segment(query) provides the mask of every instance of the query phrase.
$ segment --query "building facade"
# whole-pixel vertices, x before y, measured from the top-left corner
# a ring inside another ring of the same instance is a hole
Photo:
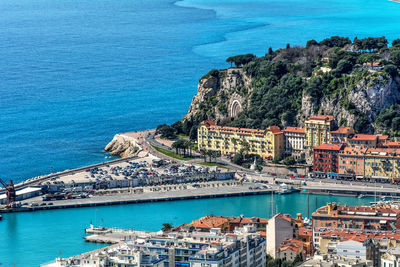
[[[293,218],[280,213],[269,219],[266,229],[267,243],[266,249],[267,247],[267,252],[271,257],[275,259],[279,257],[279,251],[281,247],[282,242],[296,237],[298,232],[298,226]]]
[[[378,137],[377,135],[359,134],[354,134],[354,135],[348,138],[348,143],[347,141],[348,146],[355,147],[374,148],[376,148],[378,144]]]
[[[273,159],[281,156],[284,152],[284,138],[283,133],[278,126],[271,126],[264,130],[230,127],[224,127],[215,125],[215,123],[211,121],[203,121],[198,128],[198,149],[217,151],[224,155],[233,155],[238,153],[242,150],[246,150],[246,153],[258,155],[265,159]]]
[[[339,174],[343,174],[356,176],[364,178],[375,179],[390,179],[394,182],[400,180],[400,151],[395,148],[374,148],[352,147],[345,147],[339,154]]]
[[[313,148],[313,172],[333,173],[337,173],[339,168],[339,155],[340,151],[344,148],[344,145],[338,144],[323,144]]]
[[[400,178],[400,152],[396,149],[391,149],[377,148],[375,149],[369,149],[365,152],[364,159],[364,176],[373,178],[377,179],[385,178],[392,179],[392,181],[398,181]]]
[[[171,232],[167,234],[162,234],[154,232],[141,232],[133,233],[123,241],[114,245],[89,252],[66,259],[59,258],[54,262],[44,267],[76,267],[80,266],[101,267],[108,266],[125,267],[129,266],[136,267],[143,267],[147,266],[152,267],[264,267],[266,263],[266,244],[265,239],[260,234],[256,232],[256,228],[251,226],[246,226],[242,228],[237,229],[232,233],[225,234],[218,229],[214,229],[209,232]]]
[[[334,127],[334,117],[327,115],[315,115],[317,116],[312,116],[308,118],[305,122],[305,134],[306,132],[305,147],[311,149],[322,144],[329,144],[331,141],[331,137],[330,132]]]
[[[314,245],[319,245],[319,237],[328,229],[342,229],[364,231],[392,231],[400,228],[400,209],[394,208],[390,206],[342,206],[337,203],[327,203],[327,205],[316,210],[312,215],[313,235]]]
[[[353,128],[351,127],[339,127],[337,130],[333,131],[330,132],[331,138],[331,143],[334,144],[345,144],[348,142],[348,138],[354,135],[355,133]]]
[[[304,157],[305,132],[304,128],[291,127],[287,127],[283,130],[285,142],[285,155],[288,156],[292,156],[297,159],[300,158]]]
[[[339,164],[338,173],[341,174],[353,176],[363,176],[365,175],[364,168],[364,157],[365,151],[368,149],[361,148],[363,149],[358,149],[351,147],[345,147],[339,154]]]

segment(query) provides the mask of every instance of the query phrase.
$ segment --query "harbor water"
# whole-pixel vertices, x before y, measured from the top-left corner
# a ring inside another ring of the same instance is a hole
[[[274,195],[272,200],[272,195],[261,195],[223,198],[188,200],[125,205],[39,211],[35,212],[3,214],[3,219],[0,223],[1,242],[0,249],[0,266],[38,266],[53,260],[60,255],[64,257],[74,255],[98,248],[103,245],[91,243],[87,243],[83,240],[84,230],[92,222],[97,225],[108,227],[131,228],[142,230],[157,231],[161,229],[162,223],[169,222],[174,225],[189,223],[193,220],[209,214],[229,216],[238,216],[243,215],[249,217],[255,216],[269,218],[274,213],[281,212],[296,216],[296,212],[301,212],[305,218],[318,207],[324,205],[330,201],[335,201],[343,204],[354,205],[368,204],[371,198],[340,197],[321,195],[310,195],[295,193],[287,195]]]

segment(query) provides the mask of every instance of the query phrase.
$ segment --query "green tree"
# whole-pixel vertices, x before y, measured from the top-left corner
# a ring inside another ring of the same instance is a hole
[[[312,46],[315,46],[319,45],[317,41],[315,40],[309,40],[308,42],[307,40],[306,47],[307,48],[308,48]]]
[[[232,162],[237,165],[242,166],[243,162],[243,155],[241,154],[235,154],[233,158],[232,157]]]
[[[244,55],[239,55],[227,58],[226,61],[226,62],[231,63],[231,67],[233,62],[234,65],[235,64],[236,67],[241,67],[246,64],[252,61],[256,56],[252,54],[248,54]]]
[[[172,127],[168,125],[164,124],[163,125],[159,125],[156,130],[156,134],[160,134],[161,138],[174,139],[176,138],[176,130]]]
[[[163,223],[162,226],[161,230],[164,232],[168,232],[169,231],[173,228],[171,224],[169,223]]]
[[[207,157],[208,153],[207,150],[203,149],[199,149],[201,150],[199,151],[202,156],[203,156],[204,162],[206,162]]]
[[[399,47],[400,49],[400,39],[396,39],[392,41],[392,46],[395,47]]]
[[[294,165],[296,164],[296,160],[291,156],[287,157],[286,157],[283,162],[284,164],[290,166],[290,165]]]
[[[337,36],[333,36],[331,37],[323,40],[318,44],[333,48],[334,47],[343,47],[349,44],[351,44],[350,38]]]
[[[193,126],[190,130],[189,135],[189,139],[193,141],[196,141],[197,140],[198,128],[197,126]]]
[[[240,155],[241,153],[245,159],[247,157],[245,156],[249,153],[250,149],[250,144],[245,140],[241,140],[240,143],[241,147],[240,151]]]
[[[394,65],[397,65],[395,66],[400,67],[400,50],[394,50],[391,54],[391,60],[393,61]]]
[[[172,144],[172,148],[174,148],[175,149],[177,154],[181,154],[180,153],[182,150],[183,152],[184,157],[186,154],[187,145],[187,141],[182,139],[176,141]]]
[[[339,61],[337,66],[336,71],[341,74],[345,74],[350,73],[353,67],[352,63],[350,61],[342,59],[342,60]]]
[[[385,65],[384,70],[387,73],[393,77],[399,76],[398,75],[398,69],[395,65],[391,64],[387,64],[389,65]]]
[[[183,128],[182,130],[183,125],[181,121],[178,121],[174,123],[170,126],[176,131],[174,132],[178,134],[183,133]]]
[[[378,55],[374,54],[364,54],[358,57],[360,58],[357,59],[357,63],[360,64],[370,63],[371,64],[378,60],[380,57]]]

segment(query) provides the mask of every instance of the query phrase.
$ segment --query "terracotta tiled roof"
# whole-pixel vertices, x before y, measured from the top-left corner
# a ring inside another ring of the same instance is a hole
[[[386,141],[383,145],[384,147],[395,148],[400,148],[400,142],[390,141]]]
[[[206,120],[201,123],[202,124],[206,125],[206,127],[208,127],[214,125],[215,125],[214,121],[210,120]]]
[[[387,135],[379,135],[377,136],[379,141],[384,142],[388,140],[389,136]]]
[[[320,145],[316,147],[314,147],[314,150],[324,150],[339,151],[344,148],[344,146],[340,144],[324,144]]]
[[[334,119],[334,117],[330,115],[315,115],[310,117],[307,119],[310,120],[312,119],[315,120],[322,120],[333,121]]]
[[[269,130],[274,134],[278,134],[282,133],[282,132],[278,126],[270,126],[266,129]]]
[[[285,132],[290,132],[301,133],[305,133],[305,129],[304,128],[292,127],[287,127],[282,131]]]
[[[349,139],[351,140],[368,141],[373,141],[377,140],[377,135],[360,134],[355,134],[354,136]]]
[[[266,231],[260,231],[256,232],[258,233],[263,237],[265,238],[266,236]]]
[[[262,136],[265,134],[265,130],[259,129],[242,128],[234,127],[221,126],[215,125],[214,121],[206,120],[208,121],[203,121],[202,124],[206,126],[209,130],[210,131],[219,131],[223,133],[235,133],[239,135],[255,135]],[[279,127],[277,126],[271,126],[266,130],[270,130],[275,134],[277,134],[282,133]]]
[[[331,131],[331,133],[336,134],[346,134],[353,131],[353,128],[349,127],[339,127],[337,130],[333,131]]]
[[[228,222],[228,219],[224,217],[215,216],[213,215],[209,215],[211,216],[206,216],[192,222],[191,225],[196,228],[201,228],[205,229],[218,228],[222,227],[224,224]]]
[[[300,236],[312,236],[312,230],[308,230],[308,229],[304,227],[300,227],[298,230],[299,237]]]
[[[301,250],[304,249],[304,242],[300,240],[294,239],[290,239],[285,241],[281,244],[281,246],[279,250],[281,251],[288,250],[292,250],[292,251],[297,253]]]
[[[378,233],[364,232],[357,231],[339,230],[329,230],[321,234],[324,237],[336,237],[342,241],[352,240],[354,241],[363,242],[368,239],[380,239],[384,238],[391,239],[400,240],[400,232],[391,232],[393,231],[387,232],[383,231]]]
[[[341,151],[341,155],[362,155],[368,150],[367,148],[363,148],[357,149],[353,147],[346,147]]]
[[[215,228],[220,228],[225,224],[237,224],[242,225],[258,223],[267,223],[268,219],[261,218],[257,217],[245,218],[247,217],[231,217],[219,216],[209,215],[211,216],[206,216],[194,221],[190,224],[188,225],[192,226],[196,228],[208,229]]]

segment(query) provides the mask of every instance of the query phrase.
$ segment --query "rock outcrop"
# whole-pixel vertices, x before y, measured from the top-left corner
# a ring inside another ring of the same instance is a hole
[[[246,75],[241,68],[231,68],[229,69],[216,71],[215,69],[213,74],[208,74],[201,78],[198,85],[198,91],[193,99],[188,112],[184,119],[189,119],[192,117],[197,116],[203,111],[203,116],[207,116],[217,121],[225,120],[236,115],[244,109],[248,105],[247,96],[251,91],[251,78]]]
[[[115,135],[111,142],[106,145],[105,150],[106,151],[113,155],[122,157],[122,158],[135,155],[141,151],[143,149],[138,145],[138,141],[135,138],[122,134],[119,134]]]
[[[393,79],[390,75],[378,73],[371,73],[359,81],[342,95],[338,96],[325,96],[317,101],[312,99],[310,95],[303,93],[301,101],[301,109],[297,112],[296,120],[299,126],[304,126],[304,120],[308,117],[314,114],[329,114],[336,117],[338,124],[354,127],[361,115],[365,117],[369,124],[365,132],[381,132],[374,124],[374,120],[381,110],[387,108],[396,103],[400,102],[400,81]],[[245,74],[241,68],[233,68],[225,70],[219,70],[218,77],[207,75],[200,80],[198,86],[198,92],[193,99],[188,112],[184,118],[184,120],[195,116],[210,119],[223,123],[229,121],[235,117],[243,110],[251,104],[252,86],[252,78]],[[345,103],[351,103],[350,107],[345,105]],[[285,125],[285,121],[281,124]]]
[[[400,85],[399,81],[393,79],[388,75],[383,76],[375,73],[375,78],[372,84],[369,77],[361,80],[350,90],[348,92],[347,96],[343,96],[338,99],[333,97],[325,97],[321,99],[319,105],[308,95],[303,95],[301,112],[298,116],[298,120],[303,127],[304,119],[316,113],[323,114],[330,114],[337,118],[338,122],[344,122],[346,126],[354,127],[361,113],[369,121],[369,128],[364,130],[367,132],[380,132],[381,130],[374,125],[375,118],[381,110],[387,108],[400,101],[400,93],[399,89]],[[347,107],[343,104],[347,98],[348,103],[352,104],[351,108]]]
[[[203,120],[214,120],[217,124],[251,128],[264,128],[271,125],[288,126],[304,126],[305,119],[312,115],[319,114],[333,115],[337,120],[338,126],[350,126],[360,133],[383,133],[395,136],[400,134],[400,114],[398,106],[400,102],[400,60],[396,60],[400,52],[400,47],[390,48],[376,48],[369,51],[351,45],[350,39],[334,36],[318,43],[312,39],[305,47],[289,47],[275,51],[271,49],[262,57],[243,55],[230,57],[228,62],[233,62],[237,67],[224,70],[212,70],[200,79],[197,93],[194,97],[188,112],[183,121],[187,127],[195,126]],[[366,38],[361,42],[381,41],[376,38]]]

